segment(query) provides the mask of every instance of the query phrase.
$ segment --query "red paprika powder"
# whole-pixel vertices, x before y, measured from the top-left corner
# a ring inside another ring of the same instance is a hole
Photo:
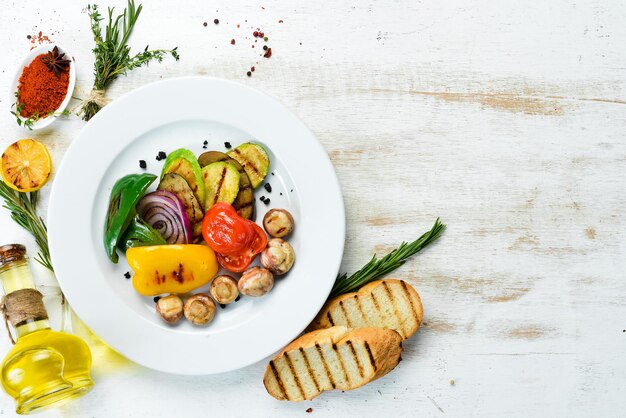
[[[29,66],[25,66],[20,77],[18,87],[18,101],[21,106],[20,116],[27,118],[34,116],[44,117],[58,109],[65,98],[68,90],[69,82],[69,66],[61,70],[58,76],[47,66],[43,60],[46,54],[41,54],[34,59]]]

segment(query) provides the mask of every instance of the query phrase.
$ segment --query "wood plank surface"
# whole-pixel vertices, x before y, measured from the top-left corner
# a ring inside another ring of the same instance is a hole
[[[427,230],[438,216],[449,225],[443,238],[395,274],[413,284],[422,296],[425,312],[423,328],[405,344],[404,361],[391,374],[359,390],[324,394],[312,402],[292,404],[278,402],[266,395],[261,381],[265,362],[225,375],[198,377],[166,375],[138,367],[94,344],[96,387],[90,395],[41,417],[304,416],[308,407],[316,417],[373,416],[482,416],[624,416],[626,383],[626,229],[626,136],[626,3],[614,0],[523,2],[507,0],[289,2],[285,0],[254,2],[144,0],[144,9],[131,42],[137,48],[178,46],[182,60],[149,65],[117,80],[106,93],[110,100],[147,83],[176,76],[201,75],[232,79],[260,89],[278,98],[314,131],[332,159],[342,187],[348,219],[343,271],[353,272],[375,253],[381,254]],[[73,53],[78,69],[77,97],[85,97],[92,83],[92,41],[83,2],[2,1],[0,80],[0,150],[19,138],[34,137],[49,146],[55,166],[85,123],[76,117],[57,122],[47,131],[30,133],[19,128],[7,110],[10,104],[9,85],[30,45],[27,36],[41,31]],[[5,210],[0,213],[0,243],[23,242],[35,254],[34,241],[11,222]],[[252,46],[251,31],[263,27],[274,55],[269,59],[260,58],[260,44]],[[0,395],[0,414],[12,417],[14,408],[10,397]],[[54,283],[40,267],[33,266],[41,283]],[[44,214],[51,186],[45,187],[41,205]],[[0,352],[5,353],[10,343],[1,337]],[[252,77],[245,76],[250,66],[256,66]]]

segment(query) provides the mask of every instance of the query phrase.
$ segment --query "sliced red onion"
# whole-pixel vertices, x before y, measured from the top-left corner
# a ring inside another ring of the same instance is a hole
[[[160,190],[145,195],[137,204],[136,209],[139,216],[162,236],[168,244],[187,244],[191,242],[192,238],[191,226],[182,201],[173,193],[168,191]]]

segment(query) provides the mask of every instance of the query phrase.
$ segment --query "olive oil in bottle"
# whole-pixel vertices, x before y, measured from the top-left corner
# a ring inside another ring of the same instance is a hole
[[[5,293],[2,305],[5,321],[9,321],[15,330],[17,340],[2,363],[0,379],[4,390],[15,399],[17,414],[25,414],[75,398],[88,392],[94,384],[90,376],[91,362],[91,353],[86,343],[77,336],[52,330],[49,325],[47,313],[40,293],[36,290],[27,261],[25,247],[18,244],[0,246],[0,281]]]

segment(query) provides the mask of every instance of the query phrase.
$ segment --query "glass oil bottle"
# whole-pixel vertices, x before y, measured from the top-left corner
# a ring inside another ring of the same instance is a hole
[[[75,335],[55,331],[50,328],[48,317],[41,295],[35,288],[27,260],[25,247],[18,244],[0,246],[0,279],[5,295],[2,302],[2,306],[5,322],[9,321],[15,330],[16,338],[15,344],[2,362],[0,379],[4,390],[15,399],[17,414],[25,414],[72,399],[85,394],[92,388],[93,382],[90,375],[91,363],[91,353],[86,343]]]

